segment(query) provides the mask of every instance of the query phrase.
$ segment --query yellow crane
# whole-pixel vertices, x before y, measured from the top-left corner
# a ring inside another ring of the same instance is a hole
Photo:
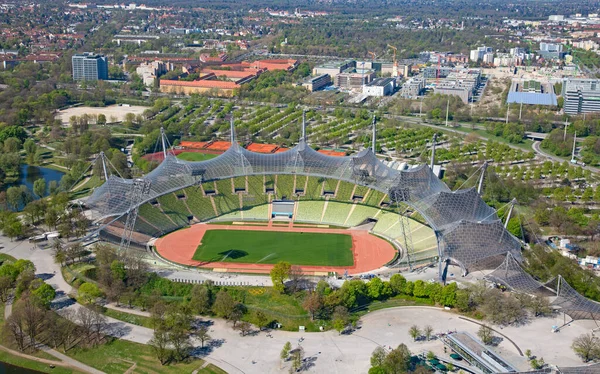
[[[393,77],[397,77],[398,75],[398,68],[396,56],[397,52],[397,48],[393,46],[388,44],[387,46],[388,48],[393,50],[393,66],[392,75]]]

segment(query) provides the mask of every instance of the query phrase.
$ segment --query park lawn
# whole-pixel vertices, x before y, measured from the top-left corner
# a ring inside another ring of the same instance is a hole
[[[261,311],[269,318],[269,321],[276,321],[282,325],[282,329],[288,331],[298,331],[298,326],[305,326],[307,332],[315,332],[319,331],[319,327],[310,319],[310,315],[301,305],[304,296],[303,292],[297,296],[282,294],[269,287],[252,287],[245,290],[244,304],[248,309],[250,313],[245,315],[244,319],[254,324],[257,324],[255,317],[256,312]]]
[[[216,157],[217,155],[213,154],[209,154],[194,152],[183,152],[179,154],[178,153],[177,158],[187,161],[203,161],[211,159]]]
[[[20,357],[12,354],[3,350],[0,350],[0,361],[5,363],[27,369],[34,370],[45,373],[69,374],[74,373],[84,373],[74,369],[66,368],[58,365],[54,368],[50,368],[48,364]]]
[[[107,373],[124,373],[133,365],[131,362],[137,363],[134,373],[164,373],[168,374],[173,373],[190,373],[203,365],[205,361],[198,359],[186,362],[169,365],[161,365],[150,346],[118,339],[94,348],[86,349],[76,348],[69,351],[66,354],[75,359]],[[221,374],[226,372],[211,364],[197,373],[204,374],[212,373]]]
[[[425,299],[404,295],[398,295],[383,301],[373,301],[361,308],[355,313],[359,316],[365,315],[369,312],[372,312],[377,310],[396,307],[409,306],[433,306],[436,304],[429,299]]]
[[[228,230],[213,229],[205,232],[201,242],[192,259],[199,261],[273,264],[284,261],[297,265],[328,266],[352,266],[354,262],[352,250],[352,236],[344,234],[260,231]]]
[[[132,324],[149,328],[154,328],[151,322],[151,318],[130,313],[119,311],[112,309],[106,308],[102,313],[108,317],[117,319]]]

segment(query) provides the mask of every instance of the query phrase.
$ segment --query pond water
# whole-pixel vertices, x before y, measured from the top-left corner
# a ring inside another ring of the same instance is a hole
[[[7,184],[3,186],[3,191],[13,186],[26,185],[32,192],[34,181],[42,177],[46,182],[47,189],[51,181],[56,181],[58,184],[65,173],[53,169],[42,167],[29,165],[25,164],[20,164],[20,174],[19,179],[12,183]]]
[[[29,369],[22,368],[17,366],[15,366],[2,362],[0,362],[0,373],[5,374],[37,374],[41,373],[41,372]]]

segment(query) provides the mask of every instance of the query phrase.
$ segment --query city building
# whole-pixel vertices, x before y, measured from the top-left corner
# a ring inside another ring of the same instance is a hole
[[[494,62],[494,53],[492,52],[487,52],[489,53],[485,53],[482,60],[484,64],[493,64]]]
[[[599,48],[599,44],[592,40],[585,40],[583,41],[577,41],[572,43],[573,47],[588,50],[596,50]]]
[[[190,95],[196,93],[202,94],[203,93],[209,93],[215,96],[223,96],[230,97],[234,95],[236,91],[240,86],[233,82],[214,80],[206,79],[202,79],[194,81],[166,80],[160,79],[160,92],[184,95]]]
[[[519,58],[509,53],[499,53],[495,56],[493,60],[493,65],[497,67],[506,66],[513,66],[520,65],[521,61]]]
[[[332,79],[337,75],[350,68],[356,67],[356,62],[353,60],[346,60],[348,61],[328,63],[317,66],[313,68],[312,75],[316,76],[324,74],[328,74]]]
[[[426,82],[425,78],[417,76],[418,77],[413,77],[408,80],[402,87],[400,92],[400,96],[404,98],[414,99],[421,95],[425,88],[425,82]]]
[[[303,88],[304,87],[311,92],[313,92],[325,87],[331,84],[331,77],[327,74],[323,74],[316,77],[309,77],[306,81],[302,83]]]
[[[396,78],[378,78],[363,86],[363,94],[370,96],[382,97],[393,94],[396,87]]]
[[[561,22],[565,20],[565,16],[563,15],[550,15],[548,18],[549,21],[554,22]]]
[[[600,96],[600,80],[596,79],[566,79],[563,84],[562,95],[564,99],[564,112],[568,114],[577,114],[595,112],[600,112],[600,100],[598,99]]]
[[[539,49],[540,47],[539,53],[543,58],[550,59],[559,59],[563,58],[565,54],[563,51],[563,45],[558,43],[552,43],[540,42]]]
[[[156,78],[163,74],[167,72],[167,68],[166,64],[161,61],[154,61],[150,63],[143,63],[139,65],[136,69],[136,74],[139,75],[146,86],[151,87],[154,85]]]
[[[473,102],[473,98],[481,82],[481,71],[478,69],[454,69],[446,77],[435,85],[434,89],[434,93],[458,96],[465,103]]]
[[[106,57],[103,55],[90,53],[86,53],[80,54],[76,54],[72,56],[72,65],[73,79],[77,81],[84,80],[94,81],[95,80],[108,80],[108,63]]]
[[[335,75],[334,85],[342,89],[346,89],[350,90],[355,89],[362,89],[362,87],[372,81],[376,77],[375,71],[371,70],[349,69],[346,71]]]
[[[532,80],[513,79],[507,98],[507,103],[512,103],[534,105],[557,106],[557,98],[554,92],[553,85],[548,82],[544,83]]]
[[[492,48],[490,47],[482,46],[470,51],[470,60],[475,62],[483,59],[483,58],[486,53],[493,52]]]

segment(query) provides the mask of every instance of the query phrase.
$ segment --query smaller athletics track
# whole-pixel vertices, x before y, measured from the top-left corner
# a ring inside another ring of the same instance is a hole
[[[349,274],[365,273],[379,268],[393,259],[396,253],[395,248],[388,242],[363,230],[351,230],[302,227],[285,227],[197,224],[195,225],[169,234],[157,240],[155,244],[158,254],[167,260],[185,265],[206,268],[213,268],[231,272],[268,273],[274,265],[270,264],[258,264],[227,262],[203,262],[192,259],[207,230],[236,230],[319,233],[334,234],[346,234],[352,237],[352,250],[354,262],[354,266],[310,266],[302,265],[298,267],[306,274],[315,273],[335,272],[342,273],[347,270]],[[286,243],[281,243],[284,248]]]

